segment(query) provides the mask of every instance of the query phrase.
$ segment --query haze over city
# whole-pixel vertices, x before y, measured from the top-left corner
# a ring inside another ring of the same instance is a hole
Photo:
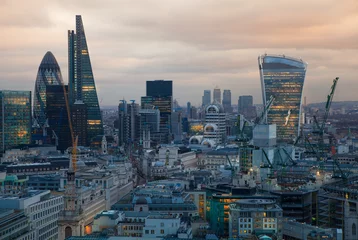
[[[3,32],[0,42],[0,66],[2,89],[33,90],[38,67],[44,54],[51,50],[59,63],[65,83],[68,79],[67,58],[67,29],[73,29],[74,15],[81,14],[83,18],[99,100],[102,106],[118,104],[118,100],[123,98],[140,100],[145,94],[145,81],[155,79],[173,79],[174,89],[174,96],[182,106],[189,100],[194,105],[200,105],[203,89],[212,89],[217,85],[222,89],[231,89],[233,103],[237,102],[238,96],[246,94],[253,95],[255,103],[262,103],[259,73],[257,59],[259,54],[283,54],[303,59],[308,64],[303,96],[307,96],[307,102],[323,102],[333,78],[339,75],[341,80],[336,93],[335,101],[356,100],[357,84],[358,40],[358,1],[352,0],[338,1],[334,0],[268,1],[170,1],[74,1],[67,0],[55,1],[35,0],[31,1],[0,1],[0,24]]]

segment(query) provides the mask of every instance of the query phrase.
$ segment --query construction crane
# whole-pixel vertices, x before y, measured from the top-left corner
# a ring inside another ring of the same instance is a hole
[[[326,105],[325,106],[325,110],[321,125],[320,126],[318,122],[316,116],[314,116],[314,120],[316,128],[318,128],[318,134],[319,136],[318,141],[318,145],[319,151],[322,155],[323,153],[324,135],[324,131],[325,127],[329,114],[330,109],[333,99],[337,83],[339,79],[337,76],[333,81],[330,92],[327,97]]]
[[[76,138],[74,135],[72,123],[70,110],[69,103],[68,101],[66,88],[63,82],[61,82],[61,84],[63,88],[64,96],[66,107],[68,119],[69,126],[70,130],[72,147],[72,156],[71,154],[72,169],[68,169],[72,171],[75,173],[77,169],[77,157],[76,159],[77,151],[77,143],[78,139],[77,135]]]
[[[263,168],[270,168],[272,169],[273,167],[269,159],[267,154],[263,148],[262,151],[264,156],[264,160],[265,159],[267,164],[265,164],[262,166],[260,167]]]
[[[257,125],[261,124],[266,123],[267,119],[267,117],[266,116],[272,105],[275,100],[275,98],[272,94],[267,102],[259,118],[258,117],[254,123],[253,130]]]

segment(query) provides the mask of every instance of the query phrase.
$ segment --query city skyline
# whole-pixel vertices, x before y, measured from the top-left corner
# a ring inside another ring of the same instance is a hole
[[[217,84],[220,89],[230,89],[232,93],[232,101],[235,103],[240,95],[252,95],[255,103],[262,103],[259,72],[257,68],[257,56],[265,53],[272,54],[282,54],[303,59],[308,62],[308,68],[303,95],[307,97],[307,103],[325,101],[328,89],[333,78],[339,76],[341,81],[336,94],[335,101],[356,100],[355,93],[358,89],[354,82],[358,72],[354,64],[358,60],[356,40],[358,33],[355,27],[358,22],[357,2],[348,0],[341,2],[323,0],[312,3],[308,1],[283,2],[275,1],[269,4],[263,1],[250,3],[234,1],[228,1],[223,5],[214,1],[186,1],[180,2],[152,1],[141,3],[118,1],[109,1],[97,3],[93,1],[78,1],[65,4],[61,1],[48,2],[42,1],[33,1],[29,4],[12,1],[5,1],[0,4],[3,12],[0,23],[6,33],[0,41],[2,58],[0,70],[3,89],[32,91],[39,63],[46,52],[51,51],[56,57],[62,71],[64,82],[68,83],[67,44],[66,30],[73,28],[73,17],[79,13],[85,18],[86,32],[99,101],[102,106],[116,106],[120,99],[135,99],[138,103],[141,96],[145,96],[145,81],[155,79],[173,79],[173,96],[183,107],[188,100],[194,105],[200,105],[203,89],[213,89]],[[279,16],[274,12],[277,7],[280,11]],[[287,11],[294,8],[295,12]]]

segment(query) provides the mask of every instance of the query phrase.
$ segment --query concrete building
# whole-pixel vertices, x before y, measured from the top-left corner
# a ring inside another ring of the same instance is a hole
[[[283,239],[287,239],[308,240],[319,240],[323,239],[328,240],[342,240],[343,238],[342,229],[324,228],[322,228],[308,224],[302,224],[302,223],[291,220],[286,220],[284,221],[283,222]]]
[[[210,147],[214,147],[223,143],[226,141],[226,115],[225,113],[222,105],[214,102],[214,103],[206,107],[205,114],[204,138],[202,144],[206,144]]]
[[[160,149],[159,148],[158,160],[162,162],[167,166],[181,165],[185,168],[190,167],[195,167],[196,165],[197,158],[196,157],[196,153],[189,148],[183,146],[167,145],[162,145]]]
[[[13,222],[10,229],[13,229],[7,232],[5,231],[1,237],[1,239],[6,239],[11,235],[15,235],[21,234],[21,236],[16,239],[44,240],[51,239],[55,240],[59,238],[58,231],[58,217],[60,212],[63,208],[63,197],[51,195],[50,191],[29,190],[15,195],[4,195],[0,196],[0,209],[13,209],[14,211],[6,216],[8,217],[12,216],[17,218],[17,222]],[[25,221],[25,224],[18,226],[19,223]],[[18,227],[16,229],[12,228],[16,226]],[[10,222],[6,223],[10,224]]]
[[[344,240],[350,240],[357,239],[358,235],[358,189],[358,177],[354,176],[346,180],[342,180],[322,186],[319,192],[318,197],[318,205],[319,209],[318,216],[318,226],[326,228],[338,228],[343,230],[344,234]]]
[[[230,238],[238,238],[243,239],[248,238],[251,236],[257,236],[264,235],[268,236],[272,238],[282,239],[282,209],[277,205],[275,200],[269,199],[257,199],[253,198],[251,199],[241,199],[234,203],[230,204],[229,219],[229,228]]]

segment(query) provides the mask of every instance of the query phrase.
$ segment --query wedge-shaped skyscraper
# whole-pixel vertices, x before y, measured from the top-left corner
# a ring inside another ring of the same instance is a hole
[[[68,51],[69,73],[69,96],[71,104],[78,104],[83,102],[86,106],[87,110],[87,139],[89,143],[93,137],[103,134],[103,128],[101,115],[92,68],[85,34],[81,16],[77,14],[76,19],[76,32],[72,30],[68,30]]]
[[[284,142],[292,142],[298,135],[300,127],[300,116],[302,92],[306,73],[307,64],[300,59],[293,58],[282,55],[267,55],[267,54],[259,56],[258,61],[260,73],[263,99],[264,104],[269,100],[272,95],[276,98],[267,114],[267,124],[276,124],[277,128],[277,141]]]
[[[63,81],[61,73],[60,68],[53,54],[49,50],[43,58],[39,67],[35,84],[34,95],[34,104],[33,115],[37,122],[42,126],[45,124],[47,118],[46,113],[46,86],[57,85],[61,85],[62,81]]]

